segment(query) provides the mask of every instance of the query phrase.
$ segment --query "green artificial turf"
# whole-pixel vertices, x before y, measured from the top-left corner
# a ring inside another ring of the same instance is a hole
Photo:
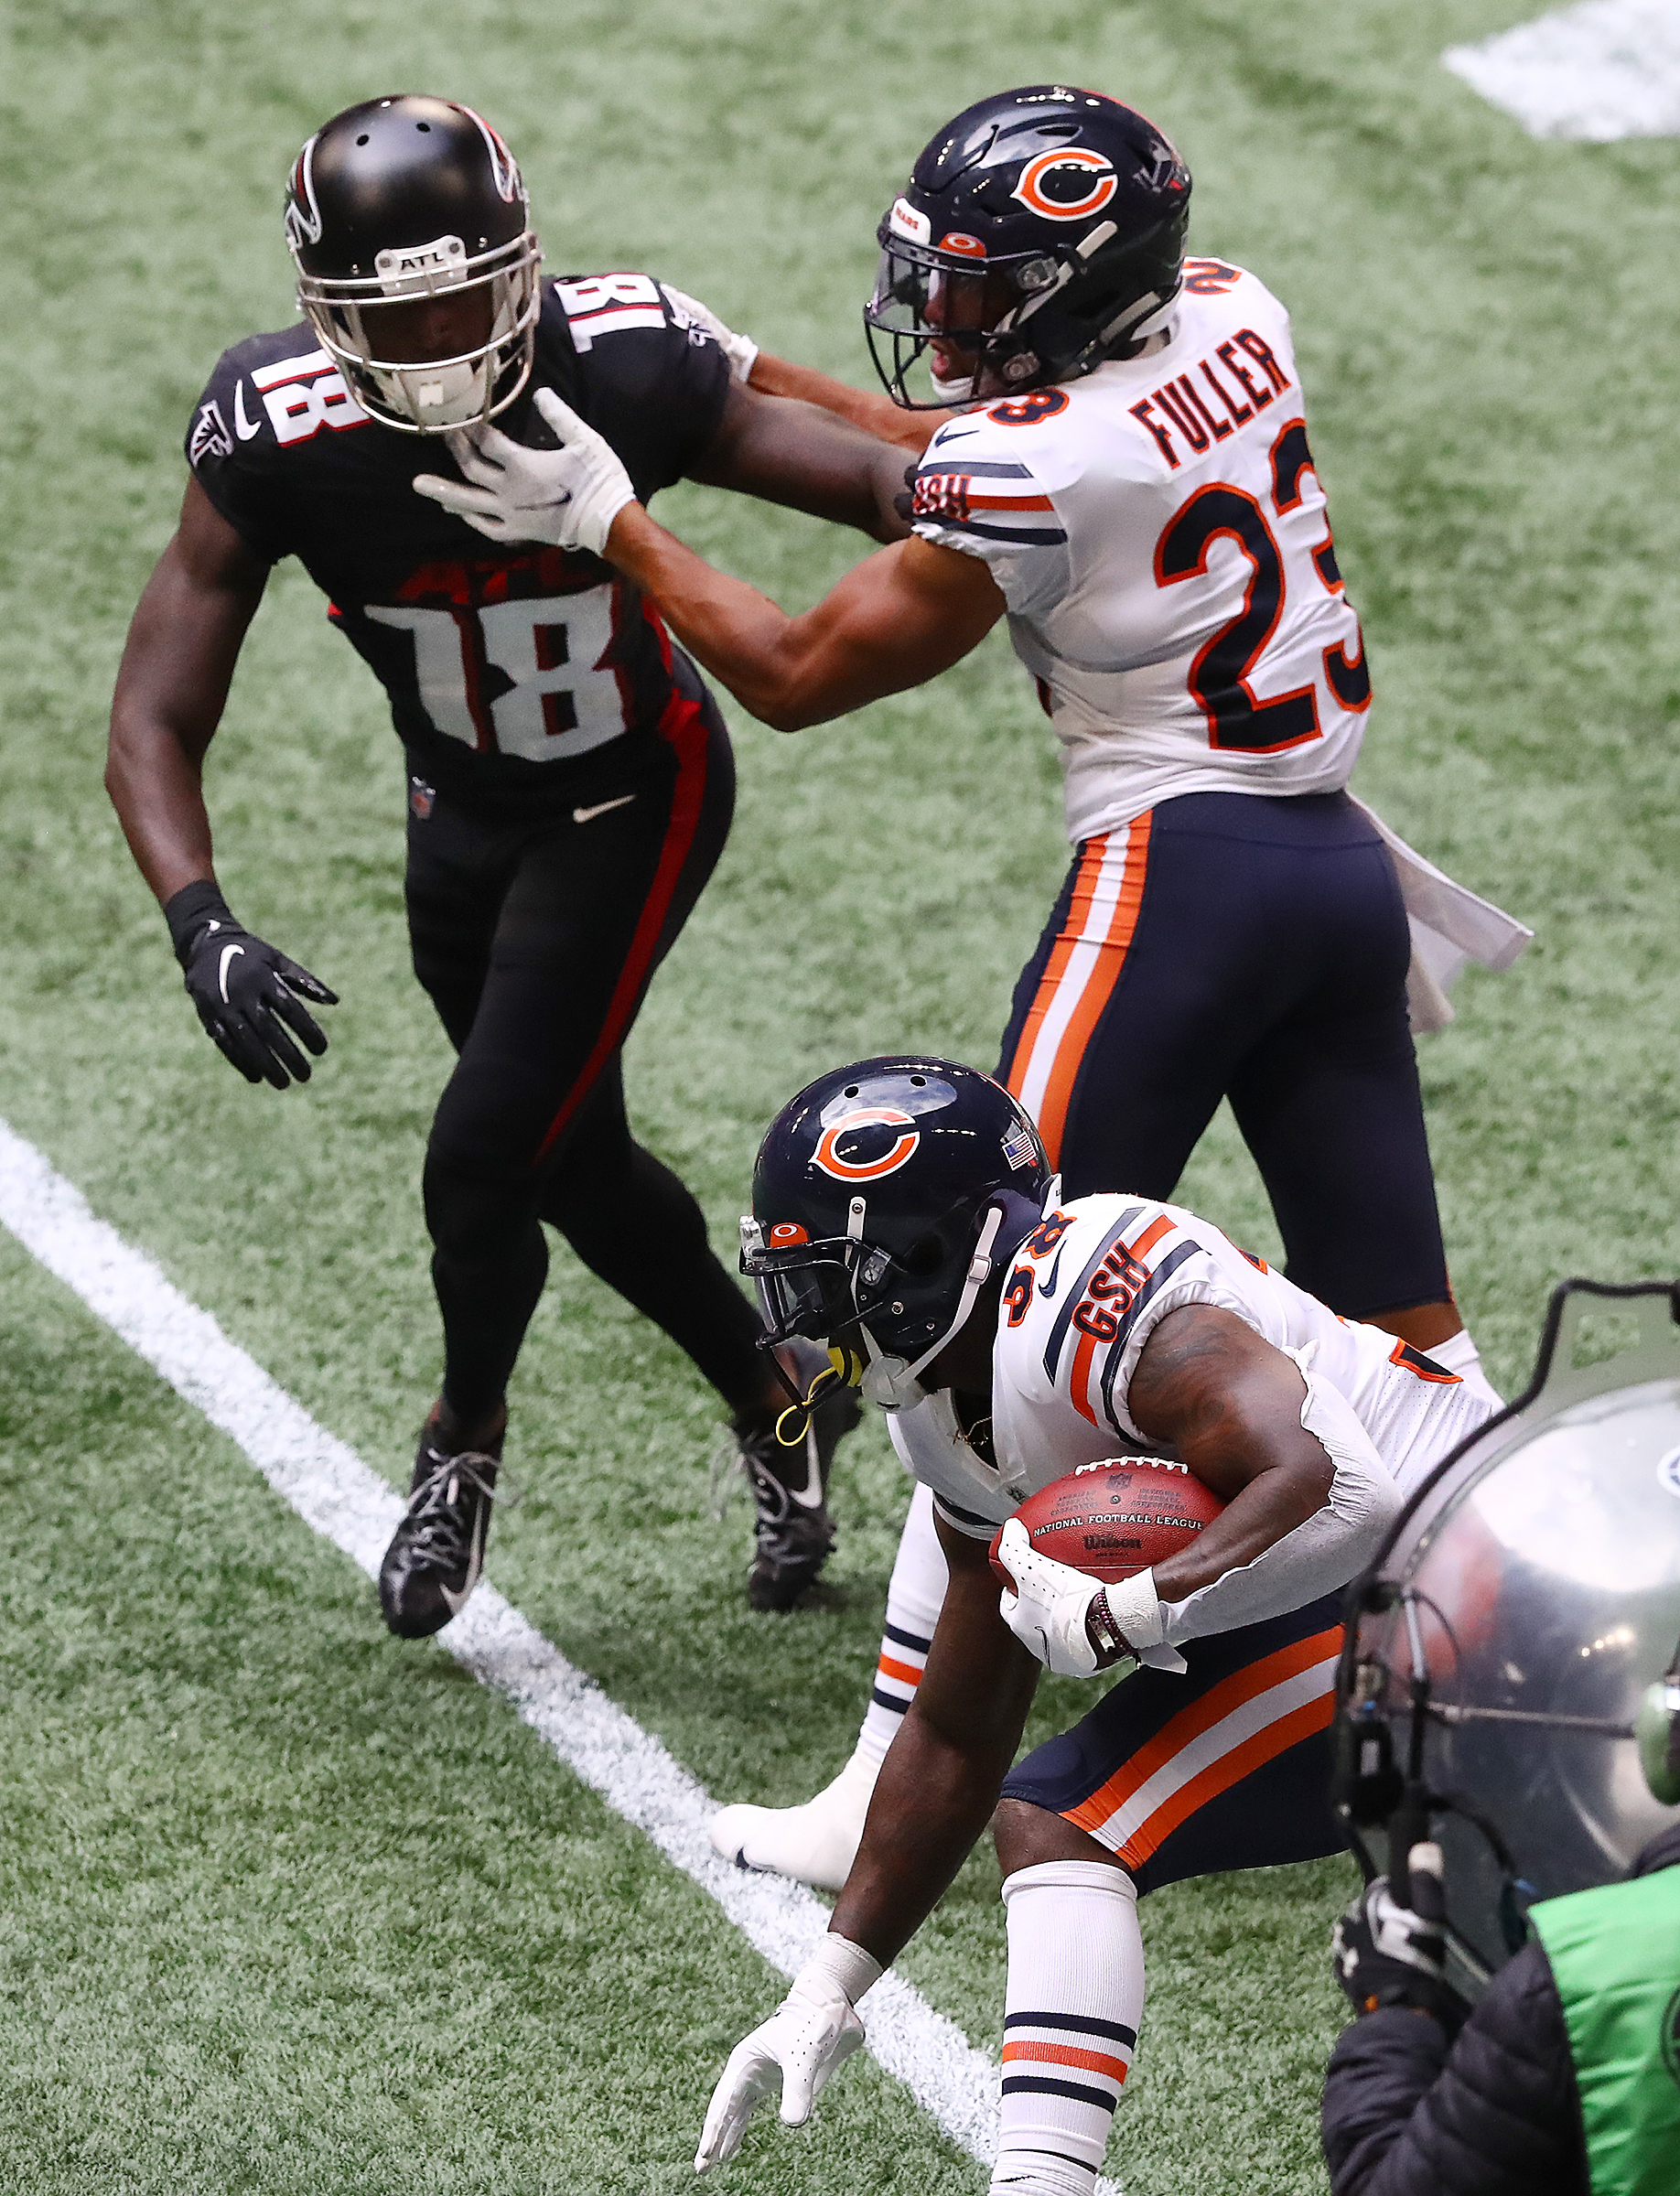
[[[1511,974],[1463,980],[1459,1023],[1421,1048],[1454,1278],[1498,1379],[1522,1378],[1553,1279],[1674,1272],[1680,526],[1670,489],[1675,145],[1537,145],[1438,67],[1438,50],[1519,16],[1487,1],[1179,0],[926,12],[752,0],[641,5],[13,3],[0,33],[0,227],[7,275],[0,439],[0,1110],[333,1430],[397,1480],[438,1370],[416,1179],[447,1049],[408,974],[401,919],[401,759],[374,687],[296,572],[281,572],[253,630],[209,777],[222,878],[240,914],[340,989],[330,1054],[307,1092],[248,1091],[206,1045],[99,787],[103,712],[127,615],[178,503],[188,409],[223,344],[291,318],[278,188],[305,133],[350,99],[412,86],[470,99],[516,145],[555,270],[645,265],[705,297],[773,349],[867,380],[856,307],[872,277],[874,221],[926,134],[984,91],[1061,74],[1132,96],[1178,137],[1196,175],[1193,244],[1255,267],[1289,304],[1343,568],[1364,619],[1378,694],[1357,788],[1427,854],[1536,926],[1538,943]],[[714,2069],[776,1986],[724,1922],[441,1653],[388,1641],[365,1583],[14,1249],[0,1255],[0,1469],[14,1518],[0,1634],[0,2186],[76,2191],[674,2189]],[[936,685],[792,741],[734,715],[742,790],[734,839],[631,1039],[628,1081],[638,1131],[691,1181],[727,1242],[763,1122],[810,1072],[910,1041],[991,1065],[1010,991],[1065,867],[1053,758],[1032,696],[998,636]],[[716,1524],[705,1505],[716,1405],[681,1357],[561,1253],[515,1383],[511,1460],[528,1497],[497,1521],[491,1571],[514,1601],[720,1796],[804,1797],[845,1755],[869,1671],[905,1486],[876,1427],[848,1445],[836,1486],[843,1544],[813,1607],[782,1622],[744,1611],[745,1505]],[[1151,2005],[1110,2162],[1133,2196],[1317,2191],[1316,2083],[1337,2017],[1323,1947],[1347,1871],[1334,1864],[1173,1889],[1147,1902]],[[979,2188],[983,2176],[862,2064],[799,2137],[756,2131],[733,2183],[742,2191]],[[706,553],[793,604],[813,599],[861,545],[785,513],[683,489],[660,511]],[[903,1965],[930,1997],[995,2050],[1003,1945],[993,1860],[979,1854]],[[1182,1193],[1258,1250],[1276,1244],[1254,1171],[1222,1118]],[[1040,1701],[1039,1735],[1079,1710],[1063,1685]]]

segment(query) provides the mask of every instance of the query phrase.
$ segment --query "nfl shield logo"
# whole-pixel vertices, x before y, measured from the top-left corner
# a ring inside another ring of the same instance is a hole
[[[415,820],[423,822],[430,818],[436,800],[436,789],[416,777],[410,777],[409,812]]]

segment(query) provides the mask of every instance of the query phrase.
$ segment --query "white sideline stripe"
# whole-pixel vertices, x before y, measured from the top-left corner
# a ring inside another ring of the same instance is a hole
[[[1550,13],[1481,43],[1449,48],[1441,56],[1445,66],[1537,137],[1597,142],[1680,134],[1680,6],[1675,0],[1586,0],[1584,4]]]
[[[0,1120],[0,1223],[184,1397],[236,1443],[278,1494],[372,1577],[404,1506],[392,1486],[320,1426],[144,1254],[124,1242],[34,1146]],[[466,1608],[438,1641],[484,1685],[503,1695],[572,1770],[702,1888],[772,1966],[792,1977],[827,1927],[828,1912],[802,1886],[733,1868],[711,1848],[705,1829],[717,1804],[665,1749],[576,1669],[491,1587],[482,1581]],[[951,2138],[986,2166],[996,2152],[999,2070],[907,1983],[890,1973],[868,1995],[868,2049]],[[1098,2182],[1105,2196],[1120,2196],[1111,2182]]]

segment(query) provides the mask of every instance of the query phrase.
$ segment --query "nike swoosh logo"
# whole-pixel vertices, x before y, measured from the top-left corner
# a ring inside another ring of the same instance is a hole
[[[236,383],[234,404],[234,422],[237,433],[241,440],[249,440],[258,433],[261,422],[252,422],[245,414],[243,392],[244,383],[242,378]]]
[[[964,428],[944,428],[932,438],[930,448],[942,448],[954,440],[965,438],[978,432],[978,426],[971,426]]]
[[[574,823],[580,824],[586,824],[604,813],[628,804],[634,801],[636,796],[631,793],[592,805],[575,807],[573,813]]]
[[[468,1563],[464,1588],[458,1593],[438,1580],[438,1592],[453,1616],[458,1613],[475,1588],[479,1577],[488,1523],[487,1506],[480,1503],[475,1522],[473,1538]]]
[[[237,944],[232,944],[222,949],[219,969],[219,986],[223,1002],[231,1004],[227,986],[228,970],[232,959],[243,953],[245,949]]]
[[[808,1509],[814,1509],[821,1506],[824,1500],[814,1426],[808,1421],[805,1433],[806,1479],[803,1488],[789,1487],[788,1491],[792,1501]]]
[[[1048,1276],[1039,1283],[1038,1293],[1041,1298],[1055,1297],[1059,1283],[1059,1268],[1063,1247],[1059,1246]]]

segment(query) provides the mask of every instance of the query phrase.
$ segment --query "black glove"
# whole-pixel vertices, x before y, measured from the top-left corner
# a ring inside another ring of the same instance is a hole
[[[1470,2011],[1467,2003],[1446,1980],[1439,1847],[1422,1843],[1412,1846],[1407,1864],[1413,1907],[1401,1905],[1383,1876],[1367,1885],[1335,1925],[1332,1950],[1337,1979],[1358,2014],[1396,2004],[1432,2014],[1452,2036]]]
[[[337,995],[310,974],[236,922],[214,884],[200,880],[173,896],[164,910],[188,990],[205,1028],[229,1060],[253,1083],[266,1081],[278,1090],[309,1079],[311,1067],[286,1033],[287,1028],[317,1057],[327,1050],[327,1039],[300,1000],[327,1005],[338,1004]]]

